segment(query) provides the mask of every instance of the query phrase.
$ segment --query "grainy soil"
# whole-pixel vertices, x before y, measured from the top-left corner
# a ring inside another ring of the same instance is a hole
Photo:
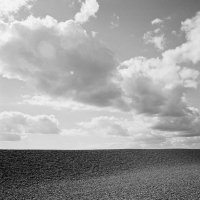
[[[31,199],[40,200],[64,200],[62,199],[87,200],[109,199],[118,200],[141,200],[145,199],[152,200],[156,199],[193,200],[200,200],[200,150],[169,149],[167,150],[103,150],[73,151],[19,150],[0,150],[0,195],[3,200],[27,200]]]

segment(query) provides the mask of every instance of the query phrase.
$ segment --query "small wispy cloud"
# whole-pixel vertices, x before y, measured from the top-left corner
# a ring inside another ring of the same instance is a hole
[[[73,8],[75,4],[73,0],[71,3],[70,1],[69,7],[72,8]]]
[[[157,33],[161,31],[161,29],[157,28],[159,29],[155,29],[154,32],[155,33]]]
[[[99,33],[95,31],[91,31],[91,34],[93,38],[96,37],[96,35]]]
[[[114,28],[119,27],[119,16],[118,16],[114,13],[112,17],[111,18],[111,28]]]
[[[75,17],[75,21],[81,24],[82,24],[88,21],[90,17],[96,17],[96,13],[99,9],[99,5],[97,1],[95,0],[85,0],[85,2],[82,2],[82,3],[81,7],[80,12],[76,13]]]
[[[144,34],[143,38],[145,42],[145,44],[149,44],[150,43],[154,44],[154,45],[157,49],[161,51],[164,50],[166,42],[166,37],[165,39],[164,34],[158,35],[153,36],[153,33],[157,33],[161,30],[157,29],[153,32],[154,31],[148,31],[148,32]]]
[[[164,19],[168,20],[171,20],[172,18],[173,17],[169,16]]]
[[[179,31],[181,32],[173,30],[172,33],[172,35],[174,35],[178,37],[179,38],[182,36],[183,32]]]
[[[163,22],[164,21],[158,18],[157,18],[152,21],[151,22],[152,25],[158,24],[162,24]]]

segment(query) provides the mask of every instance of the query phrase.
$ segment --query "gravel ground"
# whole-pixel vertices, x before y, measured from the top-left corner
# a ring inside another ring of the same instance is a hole
[[[3,187],[2,194],[3,200],[12,200],[16,199],[23,200],[35,199],[48,200],[61,200],[65,199],[88,200],[104,199],[123,200],[140,200],[145,199],[151,200],[172,199],[177,200],[181,199],[190,200],[200,200],[200,152],[197,150],[185,150],[161,151],[156,150],[146,151],[122,150],[120,151],[115,150],[111,151],[98,151],[98,155],[104,155],[97,158],[91,165],[91,153],[88,152],[83,156],[83,152],[77,152],[75,156],[79,156],[84,159],[87,164],[82,161],[82,165],[73,165],[76,171],[81,170],[76,175],[73,168],[70,170],[59,165],[65,161],[66,153],[61,156],[62,153],[56,152],[56,155],[47,158],[46,153],[41,151],[35,162],[30,162],[35,152],[31,151],[31,154],[23,151],[23,155],[31,159],[25,159],[24,165],[20,165],[21,154],[12,151],[8,152],[0,152],[0,156],[4,155],[4,161],[6,157],[10,162],[3,161],[1,169],[1,184]],[[60,155],[59,159],[53,169],[49,166],[53,161],[58,153]],[[98,166],[104,164],[104,167],[96,167],[89,171],[87,166]],[[139,154],[144,156],[142,161],[135,159]],[[106,165],[109,155],[112,155],[110,159],[110,166]],[[71,152],[67,158],[67,160],[74,156],[74,152]],[[40,164],[45,159],[47,165]],[[59,168],[65,171],[58,171]],[[39,174],[43,178],[39,179]],[[80,161],[79,158],[76,162]],[[97,157],[95,153],[94,157]],[[44,168],[47,166],[50,168]]]

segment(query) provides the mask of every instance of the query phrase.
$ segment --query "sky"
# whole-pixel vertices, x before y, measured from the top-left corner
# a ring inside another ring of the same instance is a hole
[[[200,0],[75,0],[0,0],[0,149],[117,149],[192,148],[200,148],[200,88],[199,84],[200,70]]]

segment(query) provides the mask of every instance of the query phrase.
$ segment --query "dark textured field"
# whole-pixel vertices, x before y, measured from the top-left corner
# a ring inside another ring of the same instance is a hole
[[[92,200],[99,199],[126,199],[130,200],[155,199],[173,199],[200,200],[200,150],[186,150],[178,149],[176,150],[104,150],[82,151],[53,151],[23,150],[19,151],[13,150],[0,150],[0,196],[4,200],[10,199],[11,200],[26,200],[33,199],[37,200],[78,199]]]

